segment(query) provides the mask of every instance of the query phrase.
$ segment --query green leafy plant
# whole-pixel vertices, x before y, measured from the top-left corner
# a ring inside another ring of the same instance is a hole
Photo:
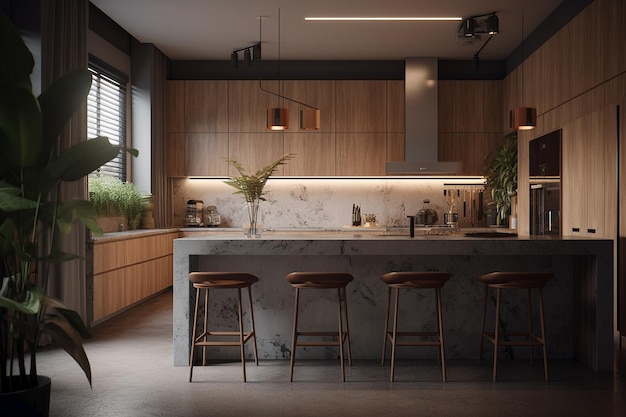
[[[32,55],[9,19],[0,12],[0,281],[0,393],[9,392],[38,386],[37,351],[41,335],[47,334],[76,360],[91,384],[91,369],[81,341],[89,334],[80,316],[46,293],[50,263],[72,259],[76,256],[59,251],[55,243],[55,233],[69,231],[76,220],[82,222],[95,233],[99,232],[91,204],[84,199],[60,200],[59,184],[81,179],[118,155],[121,149],[102,137],[80,142],[60,152],[59,136],[70,117],[85,100],[91,86],[91,75],[86,69],[73,71],[53,83],[38,98],[33,94],[30,78],[34,63]],[[30,353],[29,366],[25,364]]]
[[[264,201],[263,195],[265,185],[269,177],[275,172],[279,165],[285,164],[287,160],[292,159],[295,155],[289,152],[267,166],[259,170],[254,174],[249,174],[247,170],[238,162],[234,160],[226,159],[241,175],[223,182],[237,189],[234,193],[244,195],[246,202],[254,202],[258,200]]]
[[[140,223],[144,206],[143,194],[138,189],[135,184],[128,182],[123,182],[119,179],[115,177],[102,175],[89,175],[89,198],[97,215],[101,217],[127,216],[128,220],[128,225],[130,230],[134,230],[138,228]]]
[[[513,133],[506,136],[502,144],[485,158],[485,162],[489,161],[485,166],[484,172],[485,174],[487,187],[491,189],[492,198],[496,205],[497,215],[497,225],[506,218],[506,215],[510,213],[511,205],[511,199],[517,192],[517,175],[518,171],[517,150],[517,134]]]

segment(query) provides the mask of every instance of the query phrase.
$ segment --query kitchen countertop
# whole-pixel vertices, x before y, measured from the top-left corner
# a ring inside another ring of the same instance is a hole
[[[461,323],[471,317],[481,317],[476,310],[482,296],[474,279],[482,273],[510,268],[518,270],[553,269],[555,286],[547,296],[556,301],[555,321],[571,323],[574,329],[561,326],[553,332],[564,332],[554,339],[571,338],[571,334],[579,334],[587,345],[581,347],[576,340],[555,348],[575,351],[578,359],[593,369],[610,372],[613,368],[613,241],[607,239],[549,236],[468,237],[462,231],[447,235],[390,236],[379,230],[345,230],[340,231],[324,230],[267,231],[259,238],[247,238],[238,230],[204,233],[174,240],[174,365],[188,365],[192,293],[188,278],[189,272],[197,270],[227,270],[243,269],[259,275],[260,281],[254,292],[260,320],[274,340],[261,342],[262,357],[278,358],[277,346],[288,345],[290,312],[286,306],[292,298],[284,279],[285,273],[295,270],[348,270],[356,275],[351,297],[351,313],[358,317],[370,317],[369,322],[376,322],[383,316],[379,275],[390,270],[424,269],[450,271],[454,278],[445,289],[458,303],[447,307],[446,315],[451,323]],[[474,355],[466,341],[476,337],[469,334],[475,325],[472,321],[450,332],[458,339],[451,354],[465,358]],[[356,357],[372,358],[378,342],[356,339],[355,345],[363,349]],[[378,336],[372,329],[357,331],[365,324],[355,321],[356,334],[363,338]],[[575,300],[592,299],[588,304],[572,307]],[[579,320],[571,317],[579,311],[591,320]],[[554,355],[568,355],[558,350]]]

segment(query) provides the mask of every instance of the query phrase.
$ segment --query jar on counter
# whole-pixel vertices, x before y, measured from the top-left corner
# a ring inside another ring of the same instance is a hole
[[[430,207],[430,199],[423,199],[423,207],[418,212],[416,216],[416,223],[423,225],[431,225],[435,224],[438,220],[438,216],[436,211]]]

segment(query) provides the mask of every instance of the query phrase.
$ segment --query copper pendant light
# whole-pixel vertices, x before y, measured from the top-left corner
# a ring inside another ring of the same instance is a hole
[[[312,108],[300,109],[299,119],[300,129],[305,130],[320,130],[320,110]]]
[[[289,127],[289,114],[288,109],[284,108],[271,108],[267,110],[267,127],[268,129],[277,131],[282,130],[287,130]]]

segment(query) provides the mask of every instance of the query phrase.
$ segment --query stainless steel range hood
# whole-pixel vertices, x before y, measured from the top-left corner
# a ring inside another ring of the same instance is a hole
[[[455,175],[461,172],[461,162],[442,162],[438,161],[438,72],[437,58],[406,58],[405,63],[405,161],[394,161],[386,163],[386,173],[390,175]]]

